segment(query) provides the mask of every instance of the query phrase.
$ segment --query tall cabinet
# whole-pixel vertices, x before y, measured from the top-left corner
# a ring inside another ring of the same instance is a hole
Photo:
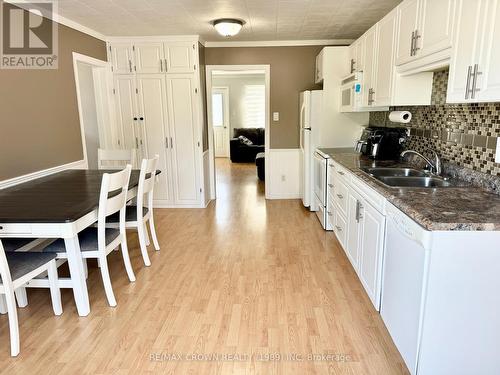
[[[112,63],[114,82],[113,95],[115,99],[118,138],[115,143],[118,148],[133,148],[137,150],[136,167],[140,165],[141,158],[160,156],[159,167],[161,171],[155,191],[155,205],[159,207],[203,207],[204,203],[202,162],[203,154],[201,145],[202,125],[199,112],[201,108],[200,76],[198,62],[198,40],[193,38],[174,37],[177,39],[157,39],[151,40],[140,38],[110,40],[108,48],[109,59]]]

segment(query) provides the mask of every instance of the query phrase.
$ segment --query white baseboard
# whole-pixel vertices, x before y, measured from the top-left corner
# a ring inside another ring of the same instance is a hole
[[[4,189],[13,186],[39,178],[43,177],[66,170],[71,169],[87,169],[88,167],[86,160],[81,160],[39,171],[12,178],[6,180],[0,181],[0,189]]]
[[[300,149],[269,149],[268,155],[269,161],[270,174],[266,183],[268,186],[268,190],[267,199],[300,199],[300,184],[299,175]]]

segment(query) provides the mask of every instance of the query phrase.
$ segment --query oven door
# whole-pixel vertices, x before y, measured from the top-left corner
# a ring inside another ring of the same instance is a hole
[[[326,195],[327,173],[327,160],[321,155],[315,152],[314,157],[314,193],[317,199],[317,202],[324,208],[326,205]]]

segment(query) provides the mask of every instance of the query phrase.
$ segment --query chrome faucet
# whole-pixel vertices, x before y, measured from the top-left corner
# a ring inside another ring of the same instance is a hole
[[[434,158],[434,162],[433,162],[425,156],[418,152],[414,150],[407,150],[402,152],[401,155],[402,159],[405,155],[410,154],[414,154],[418,156],[424,160],[430,167],[431,169],[431,173],[433,173],[439,176],[442,174],[442,163],[440,158],[436,151],[429,149],[429,151],[433,153]]]

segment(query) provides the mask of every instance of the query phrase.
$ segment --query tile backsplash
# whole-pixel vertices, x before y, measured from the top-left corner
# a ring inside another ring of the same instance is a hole
[[[500,164],[494,162],[497,139],[500,135],[500,103],[450,104],[446,104],[446,94],[448,78],[448,71],[434,72],[434,78],[431,105],[427,106],[391,107],[389,111],[398,110],[406,110],[412,112],[412,119],[410,123],[404,125],[391,122],[388,118],[389,112],[370,112],[370,125],[379,126],[405,126],[409,128],[411,136],[407,143],[406,148],[414,149],[420,152],[426,153],[426,147],[433,148],[441,155],[443,159],[474,170],[493,175],[500,176]]]

